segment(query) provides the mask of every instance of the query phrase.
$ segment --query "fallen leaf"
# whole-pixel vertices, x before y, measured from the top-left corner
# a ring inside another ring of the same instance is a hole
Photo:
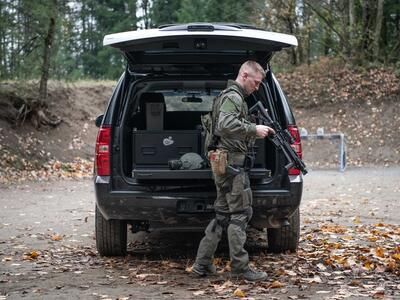
[[[283,285],[282,283],[278,281],[275,281],[271,283],[268,287],[269,288],[274,288],[272,289],[276,288],[280,288],[284,287],[284,283]]]
[[[381,257],[379,258],[383,258],[385,257],[384,252],[385,251],[381,248],[379,247],[375,249],[375,252],[376,256]]]
[[[52,242],[53,241],[58,241],[62,240],[62,236],[57,234],[53,235],[51,237]]]
[[[370,236],[372,237],[368,237],[368,240],[372,242],[375,242],[379,239],[376,237]]]
[[[395,253],[397,254],[393,254],[392,257],[393,258],[396,260],[400,261],[400,253]]]
[[[33,260],[38,258],[39,257],[39,253],[35,251],[30,251],[32,252],[25,253],[23,257],[23,260]]]
[[[186,267],[185,272],[190,273],[192,272],[192,266],[188,267]]]
[[[234,292],[233,294],[234,296],[242,298],[245,297],[245,294],[241,289],[237,288]]]
[[[370,271],[374,269],[375,267],[374,263],[369,261],[368,261],[366,262],[365,262],[363,266],[366,270]]]
[[[386,267],[386,270],[390,272],[394,272],[396,270],[397,266],[395,262],[393,261],[389,261]]]

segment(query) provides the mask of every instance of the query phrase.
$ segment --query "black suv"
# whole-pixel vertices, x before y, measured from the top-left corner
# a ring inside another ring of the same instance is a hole
[[[179,25],[166,25],[156,29],[118,33],[105,36],[104,43],[120,50],[127,60],[127,65],[115,88],[104,115],[99,116],[96,121],[99,131],[96,144],[95,175],[96,207],[96,240],[99,253],[106,256],[126,255],[127,245],[127,226],[134,232],[151,228],[170,228],[174,230],[202,230],[213,216],[213,204],[216,192],[209,166],[197,170],[172,169],[167,162],[181,158],[185,153],[196,153],[204,157],[204,134],[200,117],[211,110],[213,100],[226,85],[228,79],[235,79],[241,64],[247,60],[255,60],[265,68],[267,76],[258,90],[246,99],[249,107],[258,101],[262,102],[273,119],[290,132],[294,139],[293,148],[301,158],[300,136],[288,102],[270,67],[270,61],[274,53],[284,48],[298,45],[295,36],[269,32],[245,25],[196,23]],[[255,145],[256,158],[250,176],[254,198],[253,202],[254,214],[250,224],[257,229],[267,228],[268,247],[272,252],[295,251],[298,244],[300,223],[299,206],[301,201],[303,181],[300,171],[296,169],[285,170],[286,158],[268,139],[258,139]]]

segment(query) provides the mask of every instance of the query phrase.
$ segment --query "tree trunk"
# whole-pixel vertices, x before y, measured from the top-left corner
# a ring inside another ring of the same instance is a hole
[[[361,60],[365,60],[367,58],[368,54],[370,38],[369,30],[370,12],[370,5],[369,0],[363,0],[362,3],[362,31],[361,48],[360,50]]]
[[[50,60],[53,40],[55,29],[55,18],[53,15],[50,19],[49,27],[46,38],[45,37],[45,42],[43,54],[42,74],[41,76],[39,92],[39,98],[41,102],[45,102],[45,101],[47,97],[47,84],[49,76]]]
[[[142,11],[143,15],[142,17],[144,24],[144,28],[146,29],[150,28],[150,19],[149,12],[150,4],[149,0],[142,0],[140,4]]]
[[[349,35],[348,52],[348,56],[351,60],[353,58],[354,46],[356,44],[355,41],[355,34],[354,36],[355,24],[354,5],[354,0],[349,0],[348,12],[349,20],[349,27],[348,31]]]
[[[307,65],[311,65],[312,56],[311,51],[311,30],[309,29],[307,29]]]
[[[288,9],[288,13],[286,19],[288,29],[290,34],[295,35],[295,21],[296,23],[295,17],[296,19],[295,10],[295,2],[293,1],[289,1],[287,11]],[[297,65],[298,63],[297,56],[297,52],[295,48],[293,46],[291,49],[292,63],[293,65]]]
[[[87,28],[86,24],[87,18],[87,10],[85,2],[83,0],[82,5],[82,7],[80,13],[80,20],[82,25],[81,26],[80,40],[82,52],[87,52],[87,43],[86,45],[87,39],[84,38],[87,36]]]
[[[374,35],[373,46],[373,51],[374,59],[377,59],[379,55],[380,45],[381,32],[382,26],[383,12],[383,8],[384,0],[378,0],[377,14],[376,19],[376,23]]]
[[[46,125],[57,126],[61,121],[60,117],[55,117],[46,109],[47,107],[46,98],[47,100],[47,84],[49,77],[50,62],[52,54],[54,37],[56,24],[57,10],[57,0],[53,0],[53,5],[51,8],[51,15],[49,21],[49,26],[46,37],[44,43],[42,71],[39,90],[39,100],[37,105],[32,105],[31,120],[35,127],[38,128],[42,125]]]
[[[325,26],[323,39],[324,51],[324,56],[328,56],[330,52],[332,41],[332,37],[331,39],[332,33],[332,32],[330,28],[326,27]]]

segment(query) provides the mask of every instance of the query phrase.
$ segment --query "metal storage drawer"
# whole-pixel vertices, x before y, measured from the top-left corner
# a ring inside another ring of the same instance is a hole
[[[184,131],[133,131],[133,145],[132,149],[134,150],[133,161],[134,166],[153,165],[168,166],[168,161],[172,159],[179,159],[184,153],[194,152],[200,154],[201,132],[197,130]]]

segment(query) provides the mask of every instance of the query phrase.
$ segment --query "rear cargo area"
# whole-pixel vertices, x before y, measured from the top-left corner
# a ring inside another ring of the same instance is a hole
[[[226,85],[226,80],[207,81],[203,80],[195,80],[191,81],[146,81],[132,88],[133,92],[128,99],[126,112],[122,119],[122,133],[123,145],[121,153],[123,176],[135,181],[145,182],[154,180],[173,181],[191,180],[206,181],[212,181],[211,172],[209,166],[196,170],[172,170],[168,162],[172,160],[179,160],[185,153],[196,153],[204,158],[204,135],[201,122],[201,116],[208,113],[212,107],[213,100]],[[267,171],[270,177],[275,168],[276,154],[273,145],[267,140],[256,140],[254,148],[256,158],[251,177],[265,177]]]

